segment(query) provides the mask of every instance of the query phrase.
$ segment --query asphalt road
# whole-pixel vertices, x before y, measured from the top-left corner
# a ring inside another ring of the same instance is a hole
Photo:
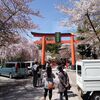
[[[3,77],[0,76],[0,100],[43,100],[43,87],[40,87],[34,88],[32,84],[32,77],[28,77],[27,79],[11,79]],[[73,71],[68,71],[68,74],[70,78],[70,82],[72,87],[71,90],[68,91],[69,100],[82,100],[79,95],[77,90],[76,85],[75,72]],[[55,88],[53,92],[53,96],[52,100],[59,100],[59,96],[57,88],[56,90]],[[54,68],[53,72],[56,73],[56,71]],[[55,80],[56,80],[57,83],[57,75]]]

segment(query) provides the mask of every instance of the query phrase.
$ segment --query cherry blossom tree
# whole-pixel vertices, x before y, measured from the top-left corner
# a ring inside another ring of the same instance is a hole
[[[32,21],[30,16],[32,16],[43,17],[41,16],[39,11],[35,11],[29,8],[29,3],[30,3],[34,0],[0,0],[0,46],[5,46],[7,42],[10,43],[8,42],[12,43],[10,42],[16,42],[12,39],[15,39],[12,37],[15,37],[15,34],[19,34],[23,31],[30,30],[30,29],[34,29],[38,28],[38,25],[34,24]]]
[[[32,60],[32,61],[36,59],[37,61],[39,58],[39,51],[35,44],[32,43],[34,42],[29,42],[27,39],[20,37],[20,39],[18,43],[9,45],[10,46],[4,47],[6,46],[1,47],[0,52],[0,58],[1,60],[10,61],[25,61]]]
[[[75,25],[79,26],[84,22],[85,22],[87,19],[91,27],[88,27],[93,30],[99,42],[100,42],[100,38],[97,33],[96,29],[100,29],[100,25],[98,24],[95,28],[93,23],[92,20],[98,19],[95,21],[100,23],[100,0],[70,0],[70,3],[73,5],[68,7],[68,5],[61,5],[57,7],[59,10],[67,15],[69,19],[68,18],[67,22],[65,18],[61,23],[61,25],[66,26],[70,26]]]

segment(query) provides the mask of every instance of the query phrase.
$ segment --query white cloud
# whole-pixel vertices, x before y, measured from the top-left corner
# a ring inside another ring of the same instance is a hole
[[[64,27],[59,25],[59,22],[55,22],[55,26],[54,24],[53,29],[52,31],[57,32],[66,32],[67,33],[76,32],[76,28],[78,28],[74,25],[70,27]]]

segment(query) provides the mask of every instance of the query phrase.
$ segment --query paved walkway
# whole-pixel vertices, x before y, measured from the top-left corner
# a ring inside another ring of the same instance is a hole
[[[44,89],[45,88],[41,87],[34,88],[32,84],[32,78],[29,78],[28,81],[21,80],[18,81],[21,81],[22,84],[22,81],[26,84],[18,85],[18,86],[14,84],[13,86],[13,84],[14,82],[13,83],[14,80],[12,78],[12,85],[7,88],[5,87],[4,89],[4,86],[2,92],[0,92],[0,100],[43,100]],[[79,97],[78,92],[76,86],[76,78],[75,71],[67,70],[67,72],[69,76],[70,82],[72,87],[70,91],[68,91],[68,94],[69,100],[83,100]],[[53,90],[53,93],[52,100],[59,100],[59,96],[57,88]],[[56,77],[55,79],[56,83],[58,81],[57,74],[56,76],[57,70],[55,69],[53,69],[53,73],[54,73]],[[47,99],[45,100],[48,100],[48,96]],[[8,83],[8,80],[7,81]]]

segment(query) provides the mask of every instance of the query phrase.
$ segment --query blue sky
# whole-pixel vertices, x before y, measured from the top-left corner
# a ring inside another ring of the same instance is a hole
[[[68,16],[66,16],[62,13],[58,11],[55,7],[57,6],[55,5],[64,4],[67,6],[71,6],[68,0],[33,0],[33,1],[29,6],[34,10],[39,10],[42,15],[44,18],[32,17],[32,21],[37,24],[38,24],[40,29],[31,30],[34,32],[48,33],[52,32],[50,33],[59,32],[75,32],[76,30],[75,26],[73,29],[73,27],[71,28],[65,27],[61,27],[59,24],[61,20],[65,18],[67,19]],[[30,36],[32,40],[36,40],[39,38],[34,38],[34,37],[30,35]],[[30,32],[28,33],[30,34]]]

